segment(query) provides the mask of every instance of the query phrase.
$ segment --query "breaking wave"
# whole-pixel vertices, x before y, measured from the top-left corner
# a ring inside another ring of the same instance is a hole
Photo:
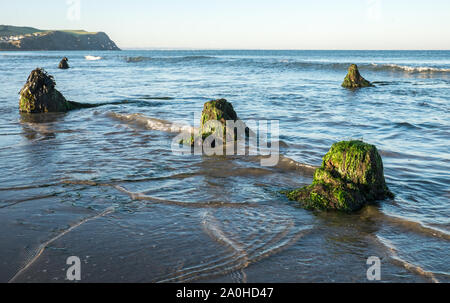
[[[405,72],[410,73],[448,73],[450,72],[450,68],[443,68],[433,67],[421,66],[423,67],[401,65],[393,64],[371,64],[370,68],[377,70],[388,70]]]
[[[85,59],[89,61],[95,61],[100,60],[103,58],[99,56],[93,56],[87,55],[89,56],[85,56]]]
[[[128,63],[135,63],[147,61],[160,62],[176,63],[190,61],[209,60],[214,59],[217,57],[209,56],[194,56],[172,57],[154,57],[139,56],[135,57],[126,57],[125,60]]]
[[[156,63],[169,63],[202,62],[205,64],[223,64],[225,63],[231,66],[254,66],[262,68],[303,69],[317,69],[340,70],[344,70],[345,71],[352,62],[331,62],[327,61],[323,62],[319,61],[297,60],[285,59],[267,59],[239,58],[225,57],[221,58],[212,56],[194,56],[172,57],[152,57],[138,56],[136,57],[126,57],[125,61],[129,63],[136,63],[148,61]],[[421,74],[425,73],[429,74],[438,73],[450,73],[450,68],[446,67],[414,66],[402,65],[391,63],[359,63],[358,65],[362,70],[383,71],[388,71],[417,74]]]
[[[416,66],[400,65],[391,63],[387,64],[363,63],[358,65],[361,70],[384,71],[389,71],[407,73],[426,73],[430,74],[435,73],[450,73],[450,68],[435,67],[423,66]],[[269,65],[273,65],[283,67],[300,69],[315,68],[319,69],[340,70],[346,70],[351,63],[351,62],[342,63],[332,62],[299,61],[279,60],[280,61],[273,62]]]

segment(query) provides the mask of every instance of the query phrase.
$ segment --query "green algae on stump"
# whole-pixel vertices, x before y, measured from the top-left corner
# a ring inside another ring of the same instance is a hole
[[[322,166],[315,173],[312,185],[296,190],[285,193],[289,199],[300,202],[305,209],[330,210],[335,210],[347,212],[351,212],[359,210],[366,205],[373,203],[378,200],[382,200],[393,196],[386,185],[382,160],[376,147],[365,143],[361,141],[343,141],[333,145],[331,150],[324,156]]]
[[[60,112],[65,112],[76,109],[94,107],[97,105],[87,104],[83,104],[66,100],[64,96],[59,91],[55,89],[56,83],[53,77],[44,70],[39,68],[33,70],[29,76],[26,83],[20,92],[19,108],[20,112],[27,113],[37,113]]]
[[[215,140],[220,139],[221,143],[225,143],[230,138],[237,139],[237,131],[234,127],[233,130],[227,130],[227,122],[233,122],[238,123],[238,117],[234,109],[232,104],[225,99],[219,99],[210,101],[204,104],[200,122],[200,128],[198,137],[202,143],[213,135],[215,135],[210,144],[215,145]],[[181,142],[179,143],[194,145],[195,140],[193,135],[190,140]]]
[[[213,134],[217,134],[219,136],[226,136],[226,125],[227,121],[237,121],[238,119],[237,115],[234,109],[232,104],[225,99],[220,99],[214,100],[205,103],[204,108],[202,112],[200,128],[200,133],[203,140]],[[221,123],[214,123],[219,122]]]
[[[359,71],[357,65],[353,64],[348,68],[348,73],[343,82],[342,87],[347,88],[355,88],[370,87],[374,86],[372,84],[361,76]]]

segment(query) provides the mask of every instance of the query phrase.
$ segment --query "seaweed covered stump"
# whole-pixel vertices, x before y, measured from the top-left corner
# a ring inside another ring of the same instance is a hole
[[[53,77],[45,72],[45,70],[38,68],[31,72],[26,83],[20,92],[19,109],[21,113],[37,113],[60,112],[65,112],[76,109],[96,107],[98,105],[88,104],[83,104],[71,101],[67,101],[63,95],[59,91],[55,89],[56,84]]]
[[[368,81],[361,76],[359,71],[357,65],[353,64],[348,68],[348,73],[343,82],[342,87],[347,88],[354,88],[371,87],[374,85]]]
[[[249,130],[242,121],[240,121],[234,109],[232,104],[225,99],[220,99],[214,100],[205,103],[202,113],[200,123],[200,128],[198,136],[192,136],[190,140],[184,140],[179,143],[184,144],[188,144],[193,145],[198,144],[202,144],[209,139],[212,146],[216,145],[216,139],[222,141],[219,143],[225,144],[228,140],[232,140],[236,141],[238,138],[238,132],[235,126],[241,126],[245,131],[245,136],[248,136]],[[232,122],[236,123],[232,129],[227,129],[227,122]]]
[[[238,119],[237,115],[231,103],[224,99],[220,99],[218,100],[213,100],[205,103],[201,118],[200,125],[200,133],[203,140],[209,136],[217,132],[220,136],[222,133],[225,137],[226,133],[226,121],[237,121]],[[210,123],[214,121],[220,122],[220,125],[215,125],[218,123]]]
[[[392,198],[393,194],[389,190],[385,181],[383,163],[376,147],[365,143],[361,141],[343,141],[333,145],[330,151],[324,156],[322,166],[315,173],[312,185],[296,190],[285,192],[289,199],[300,202],[304,208],[312,210],[334,210],[346,212],[352,212],[357,211],[366,205],[388,198]]]

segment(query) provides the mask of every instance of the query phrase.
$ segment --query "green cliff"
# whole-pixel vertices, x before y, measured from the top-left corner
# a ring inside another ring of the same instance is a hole
[[[41,30],[29,27],[18,27],[6,25],[0,25],[0,50],[7,51],[15,50],[26,51],[61,50],[120,50],[114,42],[103,32],[92,33],[81,30]]]

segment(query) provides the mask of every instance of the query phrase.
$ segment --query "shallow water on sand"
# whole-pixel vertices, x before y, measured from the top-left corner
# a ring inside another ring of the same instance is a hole
[[[0,52],[0,166],[0,218],[3,228],[0,237],[0,282],[61,282],[65,280],[68,256],[79,256],[82,261],[82,282],[366,282],[367,258],[376,256],[382,259],[382,280],[389,282],[450,282],[449,158],[450,118],[450,52],[338,51],[125,51],[121,52]],[[382,154],[387,182],[397,198],[364,209],[356,214],[316,213],[303,210],[280,194],[280,190],[300,187],[312,181],[313,169],[335,141],[360,138],[377,146]],[[276,167],[262,167],[256,157],[214,157],[172,154],[171,145],[176,134],[167,129],[173,123],[193,123],[194,114],[201,112],[204,101],[223,97],[232,102],[241,119],[279,120],[282,161]],[[27,116],[18,114],[18,93],[30,71],[41,66],[55,77],[58,89],[70,100],[93,103],[113,103],[99,108],[75,111],[71,113]],[[352,91],[340,88],[349,63],[357,63],[363,76],[375,82],[377,87]],[[62,56],[67,56],[72,69],[60,72],[56,67]],[[84,59],[87,55],[103,57],[95,61]]]

